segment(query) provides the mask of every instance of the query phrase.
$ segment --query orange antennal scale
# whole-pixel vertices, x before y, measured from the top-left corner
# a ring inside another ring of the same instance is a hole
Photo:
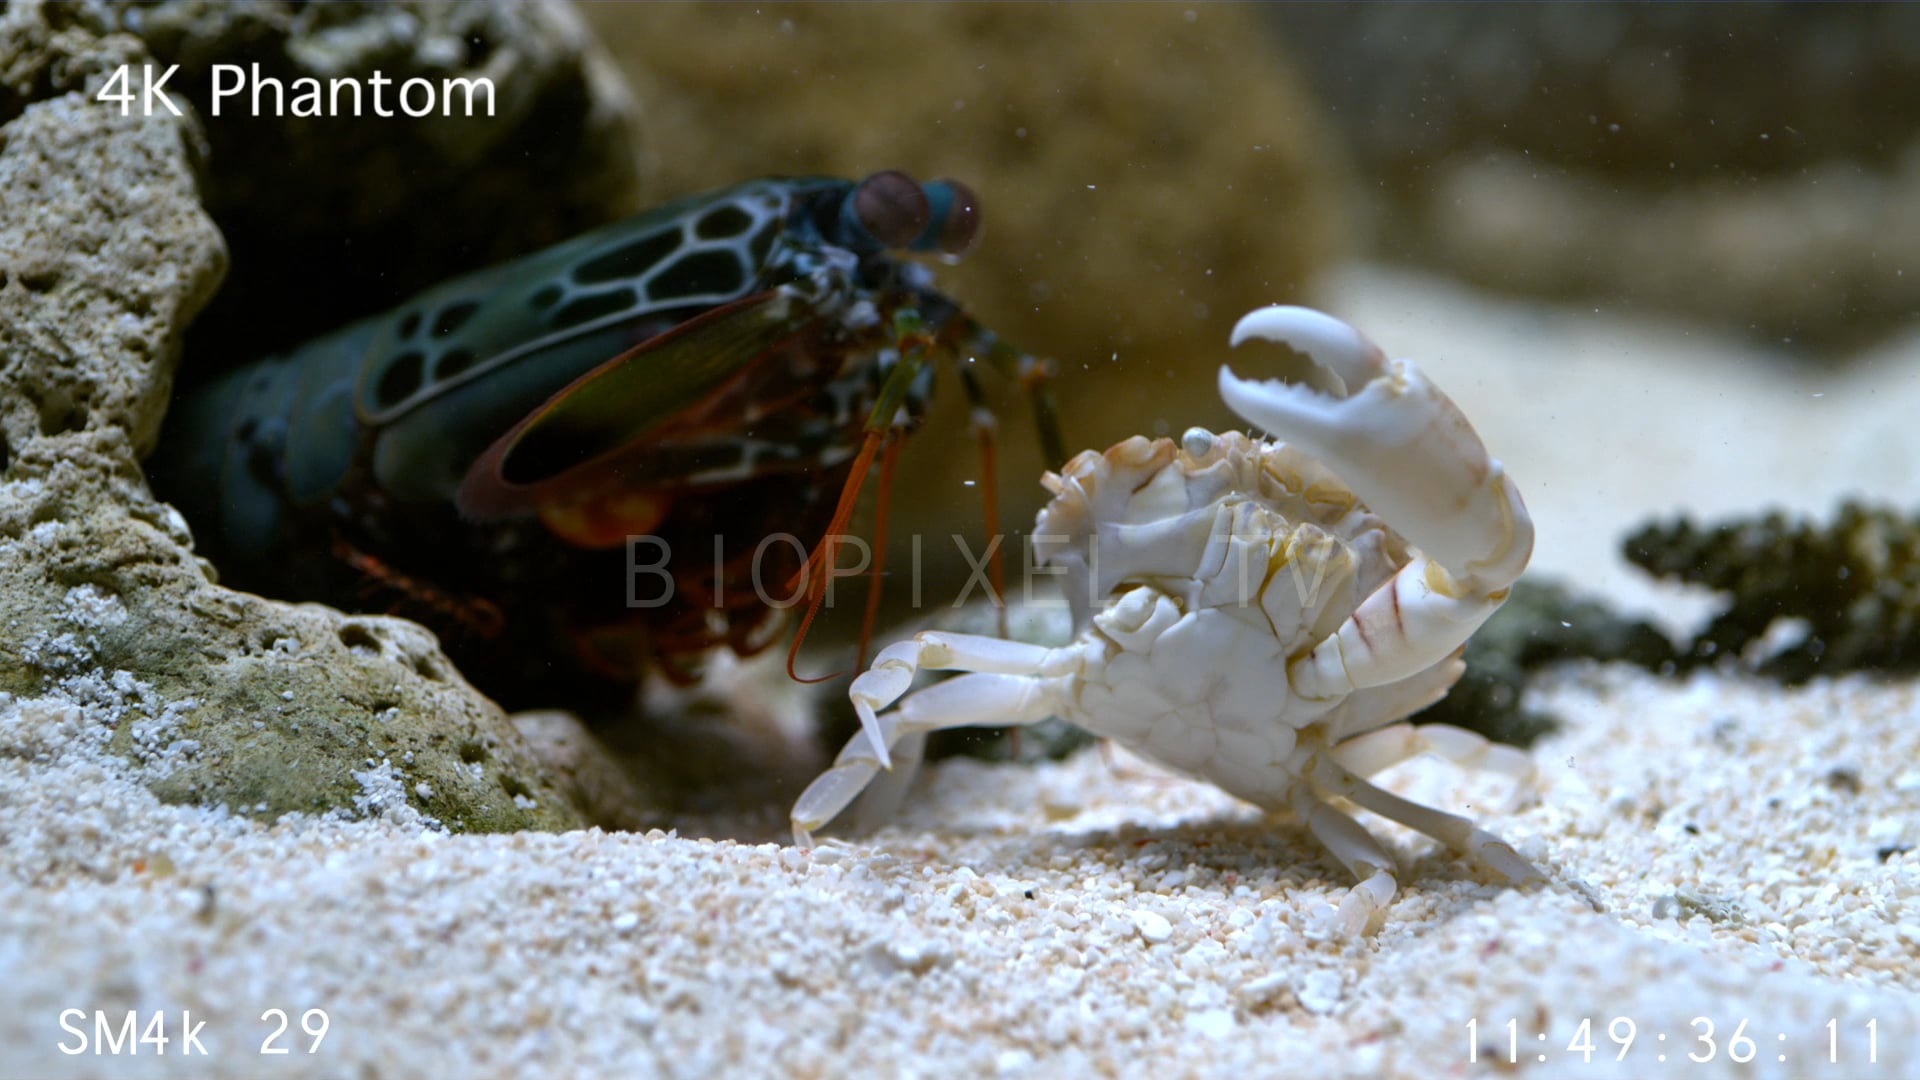
[[[919,311],[904,307],[893,314],[895,338],[900,344],[899,359],[887,377],[868,417],[863,444],[853,463],[833,519],[819,546],[812,552],[793,581],[797,582],[814,571],[819,563],[827,573],[807,580],[808,607],[789,653],[788,674],[797,682],[824,682],[846,672],[803,680],[794,670],[799,648],[822,603],[833,566],[829,558],[837,537],[844,535],[865,479],[882,442],[890,435],[909,389],[926,364],[928,352],[935,344]]]
[[[869,590],[859,643],[857,661],[854,670],[864,670],[874,628],[877,621],[884,583],[887,554],[890,495],[899,453],[905,441],[905,432],[900,432],[887,441],[882,460],[876,511],[876,521],[873,544],[874,554],[873,584]]]
[[[868,431],[845,484],[833,518],[825,534],[789,584],[789,589],[804,581],[807,600],[807,608],[789,651],[787,673],[794,681],[804,683],[824,682],[849,673],[843,671],[812,678],[803,678],[794,670],[798,654],[807,633],[825,598],[827,576],[823,573],[816,575],[816,564],[826,563],[838,536],[844,535],[867,474],[887,432],[883,429]]]

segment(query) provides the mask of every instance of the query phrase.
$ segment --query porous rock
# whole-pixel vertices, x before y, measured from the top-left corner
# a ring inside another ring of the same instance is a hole
[[[111,732],[110,742],[161,797],[271,816],[293,811],[375,813],[399,798],[450,828],[484,830],[570,826],[578,821],[502,713],[455,674],[427,633],[397,620],[346,617],[318,606],[292,606],[222,589],[191,549],[187,525],[146,488],[137,459],[159,427],[186,325],[209,300],[226,269],[226,248],[198,198],[194,169],[201,137],[193,118],[123,116],[93,96],[114,66],[148,61],[137,39],[113,31],[99,8],[18,3],[0,14],[0,323],[0,693],[69,703]]]

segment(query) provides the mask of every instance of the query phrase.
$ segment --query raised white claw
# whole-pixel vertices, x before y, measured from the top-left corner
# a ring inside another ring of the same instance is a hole
[[[1242,380],[1223,364],[1218,379],[1222,399],[1244,419],[1309,452],[1333,469],[1369,506],[1473,592],[1500,590],[1517,578],[1530,558],[1535,533],[1520,496],[1457,406],[1408,359],[1391,360],[1363,334],[1339,319],[1305,307],[1271,306],[1248,314],[1237,323],[1230,340],[1235,347],[1252,337],[1282,343],[1336,378],[1337,395],[1280,379]]]
[[[1334,392],[1283,379],[1242,380],[1223,364],[1219,376],[1219,391],[1234,412],[1326,463],[1368,506],[1421,549],[1419,555],[1361,605],[1340,631],[1291,666],[1295,690],[1311,698],[1328,699],[1407,678],[1438,663],[1496,610],[1530,558],[1535,532],[1523,502],[1498,460],[1492,459],[1463,413],[1410,360],[1390,360],[1364,335],[1339,319],[1311,309],[1273,305],[1244,316],[1233,330],[1233,344],[1257,337],[1287,345],[1332,377]]]

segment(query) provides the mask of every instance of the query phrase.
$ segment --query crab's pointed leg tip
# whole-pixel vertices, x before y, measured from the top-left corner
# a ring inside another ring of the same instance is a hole
[[[873,707],[869,704],[856,698],[855,705],[863,731],[881,769],[892,772],[892,765],[890,750],[884,738]]]

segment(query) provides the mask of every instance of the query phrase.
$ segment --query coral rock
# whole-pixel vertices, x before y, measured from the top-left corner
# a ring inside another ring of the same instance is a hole
[[[1728,593],[1731,605],[1694,638],[1690,654],[1699,663],[1746,655],[1750,648],[1771,652],[1758,658],[1759,671],[1792,683],[1853,670],[1920,671],[1920,517],[1848,501],[1841,506],[1836,520],[1826,527],[1778,514],[1702,528],[1683,518],[1670,525],[1651,524],[1631,535],[1624,543],[1625,557],[1654,575]],[[1790,643],[1766,642],[1780,619],[1800,619],[1806,632]]]
[[[400,802],[455,829],[566,827],[578,821],[500,710],[461,680],[423,630],[396,620],[346,617],[325,608],[289,606],[219,588],[192,551],[186,522],[148,493],[137,460],[160,424],[184,329],[216,289],[227,262],[221,236],[200,206],[192,166],[200,136],[193,118],[127,116],[92,98],[115,65],[148,63],[135,38],[108,32],[98,9],[24,3],[0,11],[0,215],[0,693],[41,701],[20,714],[88,723],[162,797],[271,816],[292,811],[383,812]]]

